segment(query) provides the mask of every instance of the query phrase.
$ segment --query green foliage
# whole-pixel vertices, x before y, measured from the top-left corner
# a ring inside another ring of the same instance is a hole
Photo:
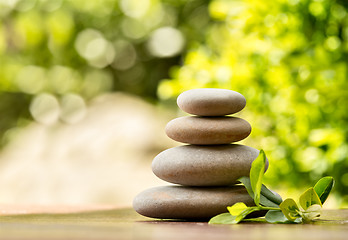
[[[243,212],[244,210],[248,208],[243,202],[239,202],[230,207],[227,207],[227,209],[231,215],[236,216],[237,216]]]
[[[321,206],[322,206],[320,199],[317,194],[314,190],[314,188],[310,188],[304,192],[300,197],[299,200],[300,204],[304,210],[306,210],[311,206],[317,204]]]
[[[281,210],[284,215],[288,220],[293,221],[300,217],[300,213],[299,215],[300,210],[296,203],[293,199],[289,198],[285,200],[279,205],[279,206]]]
[[[276,194],[269,190],[266,186],[262,184],[261,193],[261,195],[268,199],[274,203],[278,205],[283,201],[281,197],[279,196],[281,195]]]
[[[230,215],[235,216],[235,218],[233,222],[232,223],[232,224],[236,224],[240,222],[245,219],[248,215],[256,211],[259,211],[260,210],[259,207],[247,207],[238,214],[236,215],[232,215],[232,214]]]
[[[87,101],[101,93],[113,91],[124,91],[152,100],[159,100],[163,103],[175,103],[175,99],[182,91],[199,87],[214,87],[232,89],[243,94],[247,100],[247,106],[241,114],[252,124],[253,132],[244,143],[265,149],[276,163],[268,171],[269,179],[267,183],[279,188],[284,186],[294,188],[307,186],[316,179],[329,175],[336,179],[336,191],[338,203],[348,202],[348,112],[345,108],[348,104],[348,6],[345,0],[298,0],[288,1],[236,0],[195,0],[189,1],[155,0],[144,1],[128,0],[106,0],[96,1],[66,0],[37,1],[0,1],[0,111],[2,115],[0,122],[0,136],[9,135],[9,129],[27,123],[34,115],[29,110],[36,97],[43,93],[50,93],[60,103],[68,93],[77,94]],[[168,26],[180,30],[186,42],[183,51],[170,57],[159,57],[149,52],[149,43],[155,30]]]
[[[346,1],[340,0],[259,1],[255,0],[233,1],[215,0],[210,3],[209,8],[210,17],[214,20],[205,32],[205,42],[192,44],[185,57],[183,67],[172,68],[171,79],[162,81],[158,89],[159,97],[164,100],[174,98],[181,92],[189,89],[203,87],[214,87],[231,89],[241,93],[247,98],[247,106],[242,112],[242,116],[252,123],[253,130],[249,138],[245,140],[246,144],[259,147],[270,153],[268,157],[276,162],[268,171],[266,183],[278,188],[286,187],[295,188],[302,186],[304,191],[310,182],[328,175],[336,179],[335,192],[338,196],[337,203],[348,202],[348,112],[346,108],[348,104],[348,6]]]
[[[265,220],[270,223],[306,223],[310,222],[315,218],[320,216],[322,206],[322,202],[317,193],[317,192],[322,196],[330,193],[331,190],[334,183],[332,178],[330,177],[323,178],[318,181],[316,185],[317,191],[312,187],[307,190],[300,196],[299,201],[301,208],[299,208],[297,204],[293,199],[289,198],[283,201],[272,192],[265,187],[264,193],[262,193],[262,183],[264,172],[259,169],[265,169],[266,157],[264,151],[261,149],[259,156],[254,161],[251,166],[250,173],[250,177],[243,177],[239,180],[243,183],[249,194],[253,199],[256,206],[249,207],[239,201],[232,206],[226,207],[230,215],[222,214],[212,218],[209,222],[211,224],[236,224],[244,220],[251,213],[258,211],[266,211]],[[267,195],[266,201],[261,201],[263,195]],[[254,179],[254,188],[251,183],[251,179]],[[248,221],[253,221],[256,219],[252,219]],[[273,198],[273,202],[269,200]]]
[[[234,224],[236,216],[234,216],[229,213],[223,213],[221,214],[220,214],[210,219],[209,223],[212,224]]]
[[[287,218],[283,213],[281,210],[269,210],[266,214],[265,216],[265,220],[270,223],[285,223],[289,222]]]
[[[0,1],[0,109],[2,117],[0,121],[0,137],[4,135],[10,128],[14,128],[33,119],[41,122],[33,106],[36,98],[46,93],[63,109],[66,104],[65,97],[72,93],[77,95],[86,101],[105,92],[120,91],[131,93],[142,97],[153,102],[157,100],[157,86],[162,79],[169,77],[169,68],[180,63],[181,55],[185,50],[185,42],[203,41],[203,34],[211,21],[208,11],[208,2],[204,0],[187,1],[155,0],[142,1],[134,0],[103,0],[97,1],[67,0],[34,1],[28,0]],[[166,40],[161,41],[162,36],[171,36],[175,40],[174,44],[165,47]],[[175,52],[165,52],[172,48],[177,48]],[[156,34],[156,30],[165,30],[160,34]],[[64,116],[59,119],[66,123]],[[54,109],[49,104],[48,109]],[[43,103],[47,103],[44,98]]]
[[[328,176],[321,179],[315,184],[314,189],[318,196],[319,196],[321,203],[323,205],[326,200],[334,185],[334,181],[333,177]]]
[[[307,208],[305,211],[301,212],[302,213],[301,216],[303,221],[305,222],[309,222],[313,220],[315,218],[320,216],[321,212],[321,205],[317,204],[314,204]]]
[[[260,203],[260,198],[262,182],[263,176],[265,171],[266,159],[265,154],[263,150],[260,150],[260,152],[258,156],[252,163],[251,169],[250,172],[250,180],[252,189],[254,193],[254,197],[253,198],[257,207]]]
[[[276,195],[272,192],[264,185],[262,185],[260,195],[260,201],[261,205],[265,206],[276,207],[282,202],[282,200],[280,196]],[[249,195],[253,198],[255,197],[255,195],[252,189],[249,177],[242,177],[238,180],[243,183],[243,184],[247,190]]]

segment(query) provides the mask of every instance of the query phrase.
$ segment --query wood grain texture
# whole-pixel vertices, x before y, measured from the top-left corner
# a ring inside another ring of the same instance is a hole
[[[205,222],[188,222],[158,221],[143,217],[137,214],[133,209],[128,208],[116,209],[88,211],[78,212],[82,209],[63,214],[51,213],[4,215],[0,216],[0,239],[115,239],[195,239],[247,239],[294,239],[298,240],[305,239],[347,239],[348,231],[348,209],[344,210],[324,210],[321,219],[311,224],[304,225],[290,224],[243,223],[238,225],[209,225]]]

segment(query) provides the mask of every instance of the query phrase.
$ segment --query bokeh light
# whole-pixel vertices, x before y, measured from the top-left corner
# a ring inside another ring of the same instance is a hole
[[[180,31],[170,27],[164,27],[156,30],[152,33],[150,38],[149,40],[148,47],[151,54],[157,57],[171,57],[176,55],[180,53],[182,50],[184,46],[184,38],[180,32]]]
[[[164,100],[173,99],[184,90],[200,87],[220,87],[229,88],[240,92],[246,96],[247,106],[242,115],[252,123],[253,130],[251,136],[245,141],[252,146],[264,149],[271,160],[271,166],[267,174],[269,184],[281,186],[308,186],[322,176],[331,175],[337,178],[336,190],[342,194],[341,203],[347,200],[346,178],[341,176],[347,171],[348,159],[344,154],[347,145],[348,133],[347,122],[348,116],[344,106],[348,103],[347,82],[347,66],[348,38],[345,33],[347,26],[347,6],[341,1],[324,0],[320,1],[301,0],[297,1],[277,1],[270,3],[258,1],[232,1],[214,0],[208,5],[211,18],[215,20],[206,31],[205,41],[192,45],[185,57],[183,66],[175,69],[172,73],[172,80],[162,81],[158,89],[158,96]]]
[[[62,97],[60,104],[61,108],[60,118],[65,122],[71,124],[77,123],[85,117],[87,109],[86,108],[86,104],[83,98],[80,96],[76,94],[67,94]]]
[[[35,94],[40,92],[41,91],[45,88],[46,80],[46,74],[45,69],[42,68],[37,66],[27,66],[22,68],[17,77],[15,81],[18,88],[25,93],[31,94]]]
[[[50,94],[46,93],[40,93],[42,94],[37,95],[32,101],[30,105],[30,112],[35,120],[41,123],[46,125],[50,125],[56,123],[59,117],[60,113],[60,106],[58,101],[56,97]]]
[[[75,43],[75,47],[79,54],[83,57],[88,61],[90,65],[99,68],[103,68],[110,64],[114,60],[115,54],[115,50],[112,44],[103,38],[102,34],[96,30],[91,29],[87,29],[81,32],[80,32],[77,38]]]
[[[182,92],[191,88],[208,87],[229,88],[240,92],[247,98],[247,106],[239,115],[251,123],[253,131],[245,143],[256,148],[263,148],[271,162],[266,177],[269,185],[281,189],[286,187],[295,192],[298,186],[305,188],[322,176],[331,175],[336,179],[335,192],[337,206],[347,206],[348,202],[348,129],[347,125],[348,85],[348,6],[344,0],[278,0],[269,2],[258,0],[209,0],[176,1],[168,0],[100,0],[96,1],[74,0],[0,0],[0,110],[3,116],[0,120],[0,135],[3,148],[20,136],[19,130],[34,123],[46,129],[54,129],[64,126],[79,129],[81,123],[87,124],[91,104],[110,93],[127,93],[152,103],[154,108],[166,109],[173,114],[184,114],[176,109],[175,98]],[[139,119],[128,120],[127,126],[144,135],[135,141],[143,142],[150,135]],[[109,135],[98,136],[104,141],[96,140],[96,129],[82,136],[91,136],[97,142],[94,146],[99,158]],[[127,141],[137,135],[127,135],[127,129],[122,129],[121,133]],[[151,146],[147,152],[158,152],[161,146]],[[145,114],[141,107],[133,111]],[[117,146],[124,146],[118,141]]]

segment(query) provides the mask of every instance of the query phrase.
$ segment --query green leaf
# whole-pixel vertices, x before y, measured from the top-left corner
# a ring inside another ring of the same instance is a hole
[[[249,208],[242,202],[237,202],[239,203],[235,203],[233,206],[227,207],[227,209],[231,215],[236,216],[237,216],[246,209]]]
[[[260,205],[267,207],[274,207],[279,208],[279,205],[269,200],[269,199],[262,195],[262,194],[261,192],[260,199]]]
[[[236,216],[233,216],[229,213],[223,213],[221,214],[220,214],[210,219],[209,224],[234,224],[234,223]]]
[[[314,189],[317,194],[319,197],[322,204],[324,204],[334,185],[334,181],[333,177],[329,176],[321,178],[316,184],[315,183]]]
[[[296,203],[293,199],[289,198],[285,200],[280,204],[280,208],[283,213],[287,219],[291,221],[295,221],[300,215],[299,213],[300,211]]]
[[[286,216],[285,216],[281,210],[269,210],[265,216],[266,221],[270,223],[285,223],[289,221]]]
[[[251,213],[259,210],[259,208],[257,207],[249,207],[245,209],[237,216],[236,216],[235,220],[232,222],[235,224],[239,223],[241,221],[247,216]]]
[[[220,214],[210,219],[209,224],[236,224],[243,220],[246,216],[253,212],[258,210],[258,208],[254,207],[248,207],[242,211],[236,216],[231,215],[230,213],[226,213]]]
[[[244,176],[238,179],[240,180],[238,181],[242,182],[251,198],[254,199],[254,193],[251,186],[250,179],[249,177]]]
[[[274,203],[278,204],[276,205],[282,204],[280,203],[284,200],[282,200],[281,196],[274,192],[270,190],[264,185],[262,185],[261,190],[261,195],[262,195],[266,198]]]
[[[254,193],[254,198],[253,198],[256,205],[257,206],[259,206],[260,202],[260,198],[262,182],[263,176],[265,171],[266,157],[264,152],[261,148],[259,155],[258,156],[252,163],[250,171],[250,180],[252,189]]]
[[[260,202],[263,206],[272,207],[279,207],[279,205],[282,201],[281,197],[276,195],[264,185],[262,185],[261,190],[260,198]],[[243,183],[243,184],[247,190],[249,195],[254,199],[254,193],[251,187],[250,178],[246,177],[242,177],[238,180]]]
[[[308,189],[300,196],[299,201],[300,204],[303,209],[306,210],[311,206],[315,204],[322,206],[321,200],[316,192],[313,187],[312,187]]]
[[[315,218],[315,217],[319,217],[321,213],[321,209],[322,207],[320,205],[316,204],[309,206],[303,213],[302,211],[302,215],[304,222],[308,222]]]

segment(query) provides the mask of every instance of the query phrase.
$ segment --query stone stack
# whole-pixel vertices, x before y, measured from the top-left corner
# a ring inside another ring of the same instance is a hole
[[[176,141],[189,144],[164,150],[153,159],[152,170],[156,176],[175,185],[151,188],[142,192],[136,196],[133,202],[134,209],[140,214],[148,217],[164,219],[199,219],[210,218],[216,215],[227,211],[226,207],[238,202],[243,202],[248,206],[253,205],[253,201],[243,186],[235,185],[238,178],[249,175],[252,161],[258,156],[259,150],[244,145],[230,144],[246,138],[251,133],[251,125],[243,119],[226,115],[234,114],[242,110],[246,104],[244,96],[233,90],[205,88],[203,89],[195,89],[184,92],[177,99],[178,106],[184,111],[195,116],[188,116],[177,118],[169,122],[166,127],[166,135]]]

